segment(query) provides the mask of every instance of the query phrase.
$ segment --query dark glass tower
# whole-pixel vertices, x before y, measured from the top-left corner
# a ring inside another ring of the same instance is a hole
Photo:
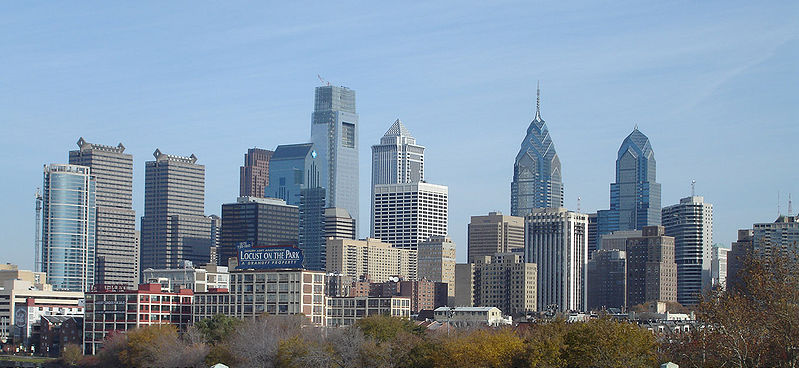
[[[513,181],[511,185],[511,215],[523,217],[536,208],[556,208],[563,207],[563,187],[561,173],[561,165],[546,124],[540,115],[540,88],[537,94],[536,112],[533,120],[528,127],[526,136],[522,143],[521,148],[515,159]]]
[[[619,149],[616,162],[616,182],[611,184],[609,210],[598,211],[598,234],[602,235],[619,230],[637,230],[647,226],[661,225],[661,186],[656,181],[656,164],[654,154],[649,139],[636,128],[625,139]]]

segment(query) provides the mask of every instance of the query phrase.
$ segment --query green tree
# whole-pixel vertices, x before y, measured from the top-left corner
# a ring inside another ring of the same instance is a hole
[[[402,332],[420,335],[426,332],[424,328],[415,324],[407,319],[381,315],[374,315],[358,320],[355,325],[367,336],[375,339],[380,342],[390,341],[395,338]]]
[[[568,366],[608,368],[623,367],[651,367],[656,363],[657,345],[653,334],[649,331],[629,322],[615,320],[606,316],[598,319],[593,319],[584,323],[577,323],[569,325],[568,331],[563,338],[567,348],[565,356]]]
[[[462,331],[448,338],[442,337],[437,350],[432,353],[433,366],[438,367],[514,367],[514,362],[518,361],[518,356],[524,352],[524,341],[509,328],[505,328],[497,330],[484,329],[468,331]]]
[[[203,319],[195,323],[194,325],[202,334],[207,342],[212,343],[223,341],[233,334],[242,323],[242,320],[237,318],[228,316],[221,314],[217,314],[212,317]]]

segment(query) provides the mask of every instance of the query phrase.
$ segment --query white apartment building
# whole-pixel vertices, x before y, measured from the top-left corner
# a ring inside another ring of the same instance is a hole
[[[195,292],[206,292],[212,289],[218,289],[222,288],[227,289],[230,287],[230,276],[227,266],[218,266],[214,264],[206,264],[204,267],[196,268],[188,264],[185,267],[177,269],[151,269],[143,270],[143,279],[145,283],[157,283],[161,284],[164,290],[177,290],[181,288],[191,289]]]
[[[371,281],[379,283],[387,281],[394,276],[401,276],[410,280],[417,280],[416,265],[417,251],[415,250],[392,247],[390,244],[377,239],[368,238],[363,240],[328,238],[326,242],[327,255],[326,260],[326,271],[330,273],[338,273],[350,277],[354,280],[359,280],[363,275],[368,275]]]
[[[374,195],[372,200],[373,216],[371,234],[373,238],[377,238],[398,248],[417,250],[417,244],[433,236],[446,236],[448,232],[448,187],[424,182],[401,184],[380,184],[374,186]]]
[[[327,299],[327,327],[343,327],[353,325],[356,321],[365,317],[376,315],[383,315],[408,319],[410,318],[411,306],[411,302],[409,298],[405,297],[332,297]]]
[[[702,196],[692,196],[680,199],[680,203],[662,208],[662,223],[665,228],[665,235],[675,237],[675,261],[677,265],[677,301],[684,305],[692,305],[698,303],[698,296],[712,286],[713,208],[712,204],[705,202]]]

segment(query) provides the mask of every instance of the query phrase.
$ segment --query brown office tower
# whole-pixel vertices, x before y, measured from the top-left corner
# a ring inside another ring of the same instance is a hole
[[[657,301],[672,302],[677,301],[677,266],[675,262],[675,246],[674,237],[666,236],[664,226],[645,226],[642,230],[642,236],[628,238],[626,247],[627,263],[627,305],[632,306],[651,301]]]
[[[244,166],[240,166],[240,197],[265,197],[265,189],[269,183],[269,160],[274,152],[270,150],[266,150],[257,148],[250,148],[245,155]]]
[[[737,241],[732,243],[730,251],[727,256],[727,290],[731,291],[735,291],[736,288],[741,288],[741,276],[740,272],[744,265],[747,256],[751,255],[753,248],[753,229],[740,229],[738,232],[738,237]]]
[[[485,256],[492,256],[497,253],[504,253],[511,252],[515,249],[520,250],[524,248],[524,221],[523,217],[507,216],[499,212],[491,212],[487,215],[479,216],[472,216],[468,228],[468,251],[467,258],[468,262],[473,262],[473,259]]]

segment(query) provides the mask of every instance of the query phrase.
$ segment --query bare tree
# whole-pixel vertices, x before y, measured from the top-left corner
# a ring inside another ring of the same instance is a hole
[[[243,360],[242,365],[249,367],[262,367],[267,368],[276,367],[278,349],[280,341],[300,334],[302,328],[308,325],[307,317],[299,315],[290,316],[264,316],[251,320],[246,321],[238,328],[229,341],[228,345],[232,354]]]

